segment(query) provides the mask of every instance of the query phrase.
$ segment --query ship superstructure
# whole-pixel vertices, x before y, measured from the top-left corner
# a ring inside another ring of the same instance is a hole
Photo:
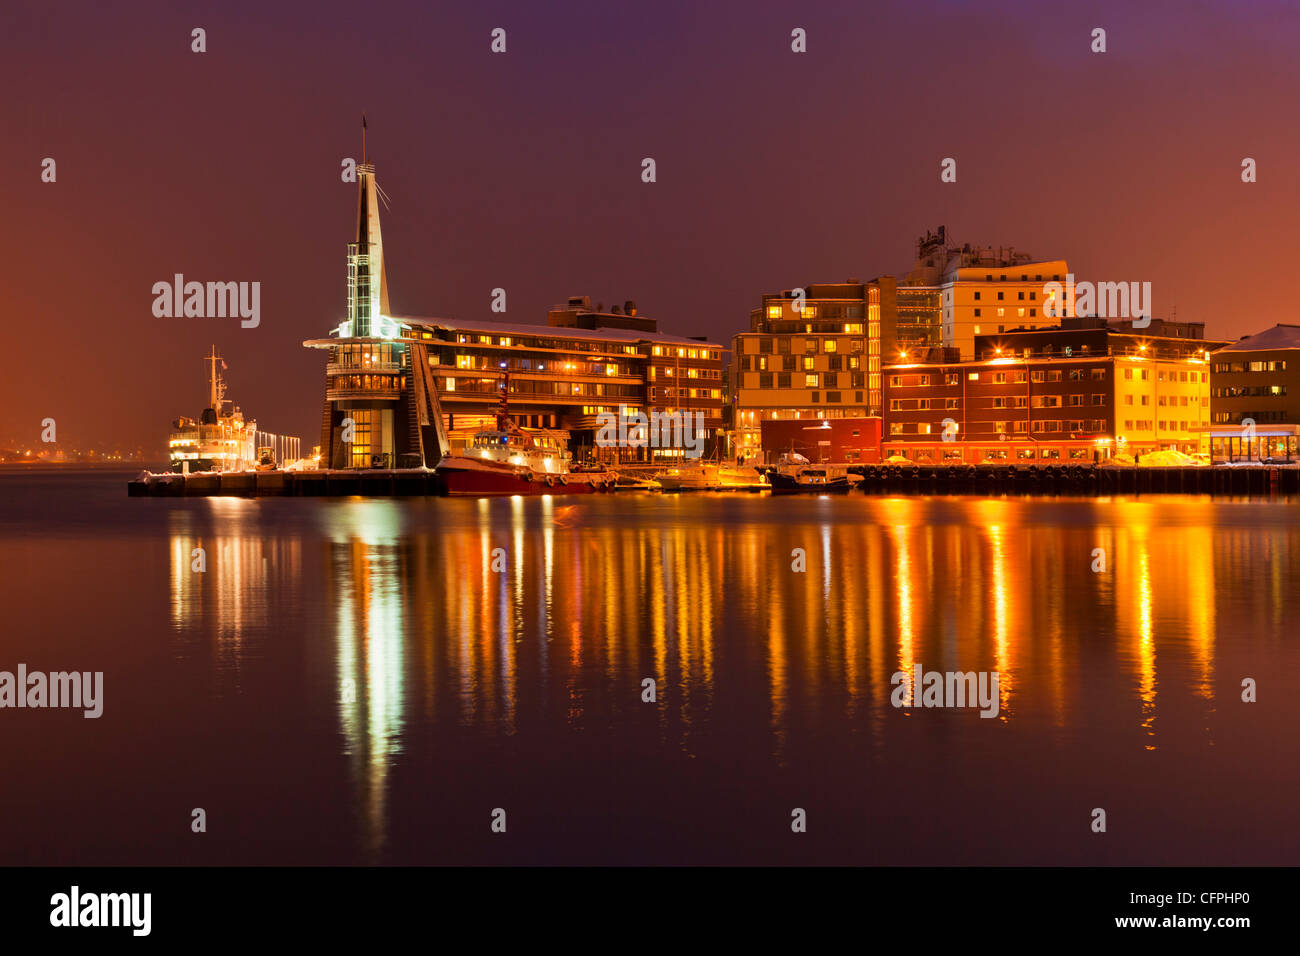
[[[208,371],[209,403],[197,420],[185,417],[174,420],[169,440],[169,456],[172,470],[179,472],[240,471],[254,468],[257,463],[257,426],[254,420],[246,420],[237,405],[227,412],[226,386],[221,373],[227,366],[217,353],[214,345],[204,360]]]

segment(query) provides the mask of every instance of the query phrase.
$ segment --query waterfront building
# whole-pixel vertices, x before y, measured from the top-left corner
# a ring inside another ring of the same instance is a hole
[[[889,276],[866,281],[851,278],[841,283],[814,283],[761,296],[761,306],[751,312],[749,330],[733,337],[730,389],[732,393],[736,454],[745,460],[761,457],[763,421],[774,420],[817,421],[879,417],[882,399],[880,374],[883,351],[893,346],[895,322],[895,280]]]
[[[884,367],[885,406],[882,457],[896,456],[919,462],[1025,462],[1094,461],[1122,452],[1138,455],[1168,447],[1190,454],[1205,451],[1204,430],[1210,421],[1209,355],[1225,342],[1204,339],[1203,324],[1152,320],[1150,328],[1133,330],[1130,323],[1108,323],[1099,319],[1066,319],[1054,328],[978,335],[972,342],[973,359],[899,362]]]
[[[677,414],[702,416],[706,452],[711,454],[722,419],[722,346],[701,339],[659,333],[656,320],[640,315],[634,305],[592,308],[588,297],[575,297],[549,311],[547,325],[395,316],[389,305],[378,205],[379,189],[372,164],[359,164],[356,238],[348,247],[347,318],[326,337],[308,340],[303,345],[328,352],[321,432],[321,467],[344,468],[434,466],[449,450],[469,444],[475,431],[493,425],[503,382],[509,379],[509,416],[522,428],[535,430],[540,444],[571,448],[577,458],[671,459],[683,455],[677,448],[604,449],[595,445],[600,415]]]
[[[1210,362],[1212,425],[1210,440],[1215,459],[1235,460],[1241,458],[1295,458],[1300,431],[1300,324],[1279,324],[1263,332],[1244,337],[1215,351]]]
[[[782,455],[791,452],[798,453],[813,463],[875,463],[879,461],[881,436],[881,419],[877,417],[818,419],[770,419],[762,421],[761,432],[762,462],[768,464],[776,464]]]

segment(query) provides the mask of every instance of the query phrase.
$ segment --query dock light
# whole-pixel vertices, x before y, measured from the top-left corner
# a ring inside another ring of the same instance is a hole
[[[909,353],[905,350],[900,350],[900,357],[904,359],[906,359]]]
[[[503,361],[499,363],[499,367],[503,368],[507,368],[507,363]]]

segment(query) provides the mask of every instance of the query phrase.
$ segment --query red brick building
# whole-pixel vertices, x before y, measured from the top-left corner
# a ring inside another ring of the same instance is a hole
[[[782,453],[792,451],[799,453],[813,462],[858,463],[872,463],[880,461],[881,419],[877,417],[818,419],[809,418],[797,419],[763,420],[761,424],[761,441],[767,463],[775,463]]]

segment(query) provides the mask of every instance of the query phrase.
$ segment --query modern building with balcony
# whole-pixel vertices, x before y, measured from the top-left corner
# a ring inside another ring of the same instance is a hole
[[[882,397],[880,373],[883,349],[892,347],[896,317],[893,277],[883,277],[864,282],[854,278],[842,283],[815,283],[762,296],[762,305],[750,313],[750,330],[733,337],[731,375],[736,455],[746,460],[762,458],[762,422],[769,420],[810,420],[879,417]]]
[[[600,415],[701,414],[707,454],[722,423],[722,346],[700,339],[659,333],[656,320],[639,315],[633,303],[605,310],[581,296],[550,310],[547,325],[397,316],[389,308],[374,166],[358,164],[359,191],[356,240],[348,245],[348,316],[328,337],[308,340],[303,345],[328,352],[321,438],[321,465],[326,468],[431,467],[451,449],[468,443],[476,431],[494,425],[502,389],[508,381],[509,416],[522,428],[534,430],[544,443],[570,447],[576,458],[671,459],[682,454],[673,448],[602,448],[595,445]]]

